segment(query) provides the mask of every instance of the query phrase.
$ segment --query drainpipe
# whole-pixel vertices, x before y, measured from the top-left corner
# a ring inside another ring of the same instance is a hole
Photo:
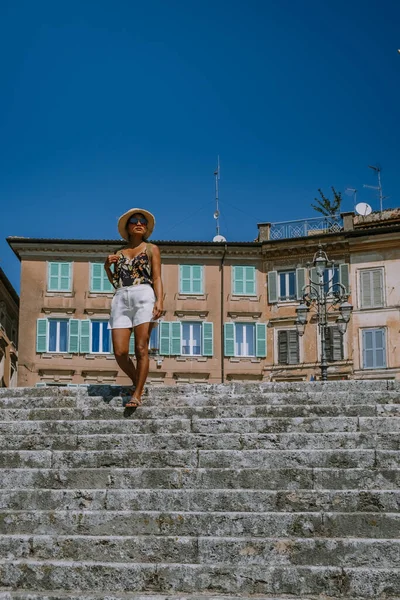
[[[220,314],[221,344],[221,383],[224,383],[225,376],[224,369],[224,266],[225,258],[227,250],[227,244],[225,244],[224,249],[223,255],[222,255],[220,271],[221,271],[221,292],[220,305],[221,309]]]

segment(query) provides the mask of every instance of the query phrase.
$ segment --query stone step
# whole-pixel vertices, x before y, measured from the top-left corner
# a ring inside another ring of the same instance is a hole
[[[306,489],[288,490],[261,490],[225,489],[221,490],[181,489],[84,489],[71,490],[35,489],[8,489],[0,492],[0,510],[45,510],[49,511],[66,510],[158,511],[161,506],[164,511],[261,512],[305,512],[309,511],[344,512],[400,512],[400,490],[310,490]]]
[[[168,593],[167,595],[161,594],[149,594],[147,591],[145,594],[102,592],[98,593],[94,592],[67,592],[57,591],[47,592],[19,591],[10,592],[12,591],[0,592],[0,600],[256,600],[321,600],[321,595],[316,596],[308,594],[303,596],[282,594],[276,595],[250,595],[240,594],[240,596],[209,594],[204,595],[197,593],[176,595]],[[338,597],[329,596],[329,600],[349,600],[350,596],[343,596]],[[353,595],[350,600],[364,600],[366,599]]]
[[[271,469],[263,467],[256,469],[163,468],[71,468],[54,469],[38,468],[0,469],[0,479],[4,489],[24,489],[28,488],[47,489],[174,489],[241,489],[280,490],[314,489],[319,490],[395,490],[400,488],[400,468],[388,469],[298,467],[294,468]]]
[[[74,560],[105,562],[115,562],[154,563],[163,562],[183,564],[214,564],[276,566],[339,566],[346,567],[350,561],[353,567],[369,566],[373,564],[375,568],[387,568],[400,567],[400,540],[381,540],[342,538],[329,539],[317,538],[238,538],[146,536],[60,536],[54,537],[44,536],[0,536],[0,555],[9,562],[24,559],[40,561],[45,560],[69,561]]]
[[[4,562],[0,565],[0,585],[21,589],[46,590],[73,590],[106,592],[113,589],[113,593],[125,592],[166,592],[197,593],[205,591],[209,594],[283,594],[293,594],[300,597],[309,594],[324,594],[328,596],[360,596],[365,599],[380,598],[384,592],[386,598],[394,598],[400,594],[400,575],[398,569],[376,569],[367,567],[351,568],[316,566],[294,567],[288,566],[270,567],[227,565],[180,565],[161,563],[154,564],[142,563],[101,563],[62,561],[22,561]]]
[[[105,404],[100,408],[52,408],[4,409],[0,411],[0,422],[21,421],[55,420],[59,421],[72,420],[113,420],[180,419],[190,419],[194,418],[207,419],[257,418],[286,417],[292,418],[327,417],[369,417],[384,416],[389,417],[400,416],[400,405],[396,404],[379,405],[373,404],[348,405],[336,406],[331,404],[317,405],[239,405],[196,407],[149,407],[144,405],[135,410],[111,406]]]
[[[358,512],[347,513],[337,512],[326,513],[320,512],[272,512],[264,513],[231,512],[113,511],[95,511],[91,510],[79,511],[3,511],[0,526],[0,533],[6,535],[96,535],[100,536],[115,535],[149,535],[235,537],[241,536],[250,537],[342,537],[397,538],[400,524],[400,513]]]
[[[229,468],[233,465],[238,469],[268,468],[272,469],[304,467],[335,468],[363,468],[396,469],[399,465],[400,456],[397,450],[351,449],[305,449],[291,450],[269,449],[243,450],[204,450],[200,449],[182,450],[127,451],[116,450],[39,450],[0,451],[0,468],[50,468],[54,469],[111,467],[118,468],[138,467],[161,468],[167,467],[202,468]]]
[[[400,391],[364,391],[349,395],[348,391],[328,392],[319,391],[315,392],[301,392],[290,394],[273,393],[269,392],[251,394],[247,392],[218,394],[201,394],[193,395],[193,391],[183,394],[178,394],[171,392],[171,388],[165,388],[169,391],[162,394],[151,388],[144,396],[144,406],[149,407],[197,407],[251,405],[257,406],[262,405],[311,405],[332,404],[340,406],[357,404],[400,404]],[[129,400],[128,389],[127,393],[121,396],[106,397],[100,396],[90,396],[86,394],[78,394],[74,396],[55,396],[51,395],[39,397],[31,396],[0,396],[0,410],[8,409],[47,408],[100,408],[105,406],[122,407]]]
[[[0,422],[0,435],[4,436],[23,435],[23,436],[32,435],[44,436],[48,437],[61,434],[66,435],[116,434],[158,434],[191,432],[191,419],[179,418],[177,419],[162,419],[134,420],[130,419],[125,421],[117,420],[89,421],[75,420],[48,420],[16,421]],[[357,417],[352,419],[355,421],[354,430],[356,430]],[[397,420],[391,419],[389,420],[395,424]]]
[[[218,434],[213,434],[185,432],[176,434],[94,434],[86,435],[64,434],[56,434],[46,437],[41,434],[9,435],[5,436],[2,445],[2,450],[88,450],[119,450],[124,453],[163,450],[188,450],[192,449],[225,450],[284,449],[290,450],[313,449],[377,449],[400,450],[399,432],[380,434],[360,432],[351,432],[307,433],[299,432],[262,434],[258,433],[234,434],[230,433]]]

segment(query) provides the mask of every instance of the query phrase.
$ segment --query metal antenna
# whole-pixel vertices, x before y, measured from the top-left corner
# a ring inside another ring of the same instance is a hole
[[[347,188],[346,187],[345,192],[347,195],[351,195],[353,196],[354,206],[355,207],[357,203],[357,189],[353,188]]]
[[[377,186],[373,186],[364,184],[363,187],[366,188],[377,190],[380,203],[380,211],[382,214],[383,206],[383,199],[386,198],[383,194],[382,186],[381,181],[381,167],[377,165],[375,166],[368,165],[368,167],[376,173],[378,178],[378,184]]]
[[[218,184],[220,177],[220,163],[219,156],[218,154],[217,164],[217,168],[214,172],[215,180],[215,192],[216,206],[216,210],[214,213],[214,217],[216,220],[216,235],[219,236],[220,234],[219,218],[220,214],[219,207],[219,182]]]

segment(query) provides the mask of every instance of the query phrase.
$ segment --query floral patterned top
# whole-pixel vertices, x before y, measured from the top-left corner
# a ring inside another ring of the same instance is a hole
[[[146,249],[141,252],[136,256],[130,259],[121,253],[120,252],[118,261],[115,265],[113,277],[113,286],[117,289],[121,287],[125,287],[140,284],[146,284],[153,285],[151,274],[151,268],[150,259]]]

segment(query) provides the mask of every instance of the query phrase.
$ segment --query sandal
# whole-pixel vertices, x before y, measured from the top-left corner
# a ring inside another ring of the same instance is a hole
[[[132,396],[130,400],[125,404],[125,408],[136,408],[140,406],[142,402],[141,398],[137,398],[134,396]]]

